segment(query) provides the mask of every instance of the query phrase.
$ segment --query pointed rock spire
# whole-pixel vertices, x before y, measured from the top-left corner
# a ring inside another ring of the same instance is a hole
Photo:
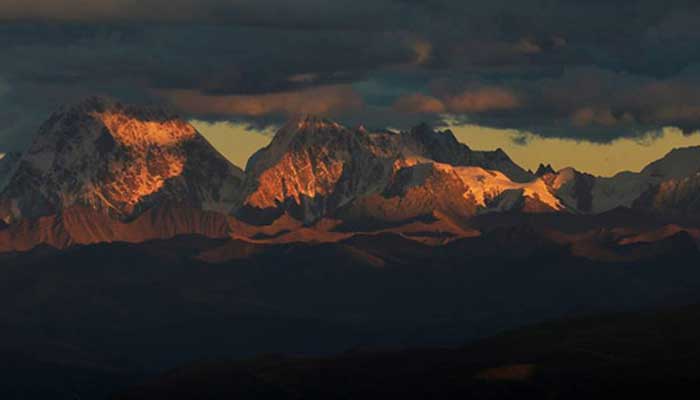
[[[536,172],[535,173],[536,176],[541,177],[548,174],[555,174],[556,172],[551,165],[552,164],[543,165],[545,164],[540,163],[538,168]]]

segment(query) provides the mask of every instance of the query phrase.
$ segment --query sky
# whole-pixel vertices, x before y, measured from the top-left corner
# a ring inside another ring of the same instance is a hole
[[[516,162],[533,169],[542,161],[561,167],[569,165],[603,176],[623,170],[637,170],[674,147],[700,144],[700,31],[696,27],[700,14],[700,2],[685,0],[492,0],[487,2],[467,0],[178,0],[0,0],[0,152],[20,151],[28,145],[39,126],[56,107],[92,95],[107,95],[129,103],[163,105],[189,120],[226,155],[241,167],[252,152],[269,141],[275,127],[294,114],[312,113],[352,126],[405,129],[422,121],[450,129],[465,143],[476,149],[503,148]]]

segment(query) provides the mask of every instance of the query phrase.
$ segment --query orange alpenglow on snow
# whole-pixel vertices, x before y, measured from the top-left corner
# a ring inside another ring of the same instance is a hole
[[[6,220],[46,215],[76,204],[103,211],[120,218],[131,218],[157,202],[185,203],[200,208],[229,212],[236,202],[235,196],[244,174],[224,158],[189,124],[160,110],[127,106],[107,99],[91,98],[54,113],[42,127],[7,184],[3,196],[2,218]],[[28,197],[35,199],[32,205],[20,199]]]

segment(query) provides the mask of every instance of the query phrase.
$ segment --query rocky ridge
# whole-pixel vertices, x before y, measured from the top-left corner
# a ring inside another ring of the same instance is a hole
[[[700,213],[699,148],[678,149],[638,173],[624,172],[612,177],[596,177],[568,167],[557,171],[543,163],[535,174],[522,169],[502,151],[476,151],[459,142],[449,130],[437,131],[423,124],[405,132],[369,131],[363,127],[348,128],[335,122],[312,116],[297,116],[282,127],[269,144],[251,157],[244,172],[231,164],[188,123],[162,110],[127,106],[108,99],[92,98],[57,111],[43,124],[29,149],[21,156],[9,154],[0,160],[0,219],[0,251],[23,251],[41,243],[61,248],[73,245],[116,241],[137,242],[188,234],[219,238],[230,237],[256,242],[337,241],[356,233],[392,232],[433,245],[476,234],[472,218],[489,214],[538,215],[602,214],[625,208],[676,218]],[[653,233],[636,231],[629,234],[649,238]]]

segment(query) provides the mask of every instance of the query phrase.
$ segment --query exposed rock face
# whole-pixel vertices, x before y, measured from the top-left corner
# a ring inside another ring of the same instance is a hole
[[[23,218],[34,218],[56,214],[71,206],[84,206],[124,220],[136,217],[152,206],[165,202],[171,202],[197,208],[227,212],[236,206],[244,174],[224,158],[189,124],[162,111],[124,106],[106,99],[90,98],[78,104],[56,112],[42,126],[30,147],[21,158],[0,197],[0,217],[7,222]]]
[[[476,214],[477,210],[476,201],[456,171],[449,168],[442,168],[434,163],[424,163],[398,169],[391,181],[382,193],[375,193],[358,199],[340,212],[339,217],[344,220],[356,220],[381,221],[387,223],[395,223],[412,221],[441,216],[453,221],[460,221]]]
[[[700,147],[689,147],[687,148],[675,149],[662,158],[648,165],[640,173],[623,172],[611,177],[598,177],[578,171],[572,168],[565,168],[555,173],[545,173],[542,177],[551,188],[552,192],[564,203],[569,210],[583,213],[600,214],[621,207],[631,207],[660,215],[673,216],[700,216],[700,177]]]
[[[531,181],[534,177],[516,165],[500,150],[493,152],[477,152],[458,142],[452,133],[435,131],[424,124],[404,133],[386,132],[369,132],[362,128],[353,130],[326,120],[306,116],[291,121],[280,130],[269,146],[256,153],[249,162],[247,168],[249,191],[239,216],[252,223],[266,223],[286,212],[308,223],[330,214],[354,201],[367,197],[385,196],[390,185],[395,181],[402,166],[425,162],[456,166],[477,166],[500,171],[507,176],[513,176],[516,181]]]
[[[677,216],[700,216],[700,172],[688,177],[666,180],[651,188],[636,200],[634,206],[640,208],[652,211],[658,214]]]
[[[537,172],[536,170],[535,174],[537,177],[541,177],[548,174],[555,174],[556,172],[550,164],[545,165],[541,163],[538,167]]]
[[[131,221],[125,222],[110,217],[99,211],[81,206],[75,206],[63,210],[61,214],[40,217],[35,219],[23,219],[0,230],[0,252],[27,251],[41,244],[61,249],[76,245],[117,242],[139,243],[151,240],[171,238],[182,235],[197,235],[212,238],[228,238],[232,229],[231,221],[223,214],[173,206],[163,205],[146,211]]]
[[[462,180],[469,192],[476,200],[478,205],[485,211],[498,211],[521,210],[528,204],[531,210],[536,212],[543,211],[563,211],[565,206],[556,198],[543,180],[538,179],[525,183],[520,183],[512,181],[503,173],[493,170],[488,170],[478,167],[454,167],[455,172]]]
[[[21,154],[12,152],[10,153],[0,154],[0,192],[4,189],[8,179],[12,176],[20,158],[21,158]]]
[[[252,223],[266,223],[287,211],[297,218],[306,222],[314,221],[360,196],[381,190],[392,172],[393,153],[386,154],[376,151],[369,133],[362,130],[353,131],[335,123],[311,117],[305,117],[291,121],[279,131],[269,146],[263,149],[253,156],[247,165],[248,191],[240,216]]]
[[[91,98],[56,113],[43,125],[28,151],[15,164],[0,197],[0,216],[6,223],[62,214],[68,208],[83,207],[122,221],[135,219],[154,206],[174,204],[187,208],[232,213],[255,225],[266,225],[286,214],[307,224],[323,219],[352,204],[380,198],[392,204],[399,199],[403,210],[393,212],[394,216],[431,214],[435,210],[461,219],[473,215],[480,209],[512,209],[533,191],[518,183],[533,181],[534,177],[517,166],[502,151],[486,152],[473,151],[457,141],[450,131],[435,131],[424,124],[405,132],[369,132],[363,128],[349,129],[333,122],[309,116],[293,119],[278,132],[271,144],[251,157],[244,174],[215,151],[192,126],[162,111],[125,106],[110,100]],[[475,181],[463,167],[476,167],[480,172],[498,170],[498,183]]]
[[[546,172],[542,175],[543,179],[568,210],[581,213],[594,214],[604,213],[621,207],[636,208],[646,212],[670,217],[689,216],[700,216],[700,162],[700,147],[690,147],[674,150],[661,159],[649,164],[640,173],[623,172],[611,177],[598,177],[578,171],[572,168],[565,168],[555,173]],[[546,171],[545,166],[537,171]]]
[[[556,195],[569,210],[582,213],[595,214],[603,213],[621,207],[632,207],[635,202],[641,195],[649,190],[659,182],[657,178],[630,172],[623,172],[611,177],[598,177],[569,168],[565,168],[555,173],[547,173],[541,177],[550,187],[552,192]]]
[[[408,159],[399,161],[395,165],[395,173],[383,192],[359,198],[343,209],[337,215],[339,219],[359,221],[363,220],[390,223],[408,222],[419,220],[442,220],[464,227],[468,219],[479,214],[503,211],[520,211],[533,213],[563,211],[563,206],[551,192],[545,182],[539,179],[526,183],[513,182],[501,172],[488,170],[478,167],[463,167],[423,160]]]
[[[647,177],[655,183],[650,187],[634,202],[634,206],[659,215],[666,215],[678,217],[700,217],[700,147],[696,146],[671,150],[665,157],[650,164],[642,170],[641,175]]]
[[[559,199],[570,209],[582,212],[591,212],[593,209],[593,200],[592,189],[595,182],[595,177],[578,171],[572,168],[565,168],[555,173],[546,173],[541,177],[548,184]]]
[[[424,123],[406,132],[401,135],[404,154],[409,155],[420,156],[441,163],[456,166],[473,166],[501,172],[513,181],[522,183],[531,181],[536,177],[526,171],[512,161],[501,148],[494,151],[472,151],[466,144],[459,143],[451,131],[435,131]]]
[[[121,105],[109,100],[92,98],[53,114],[40,130],[28,151],[21,156],[8,155],[0,160],[0,184],[7,182],[0,194],[0,251],[25,251],[41,243],[60,248],[74,245],[116,241],[137,242],[191,234],[217,238],[228,237],[255,242],[337,241],[359,232],[390,232],[409,235],[425,243],[444,243],[458,237],[478,235],[470,224],[484,214],[555,213],[601,214],[624,207],[640,212],[675,216],[700,215],[700,174],[696,174],[698,148],[675,150],[640,173],[625,172],[609,178],[597,177],[568,168],[557,171],[543,163],[534,175],[521,169],[503,151],[477,152],[458,142],[450,131],[436,131],[423,124],[405,132],[369,131],[363,128],[351,129],[330,121],[310,116],[295,118],[280,129],[270,144],[250,158],[245,173],[225,160],[192,126],[162,111]]]
[[[700,171],[700,146],[678,148],[673,150],[661,159],[654,162],[645,167],[641,172],[642,175],[653,177],[663,180],[685,178],[694,175]]]

